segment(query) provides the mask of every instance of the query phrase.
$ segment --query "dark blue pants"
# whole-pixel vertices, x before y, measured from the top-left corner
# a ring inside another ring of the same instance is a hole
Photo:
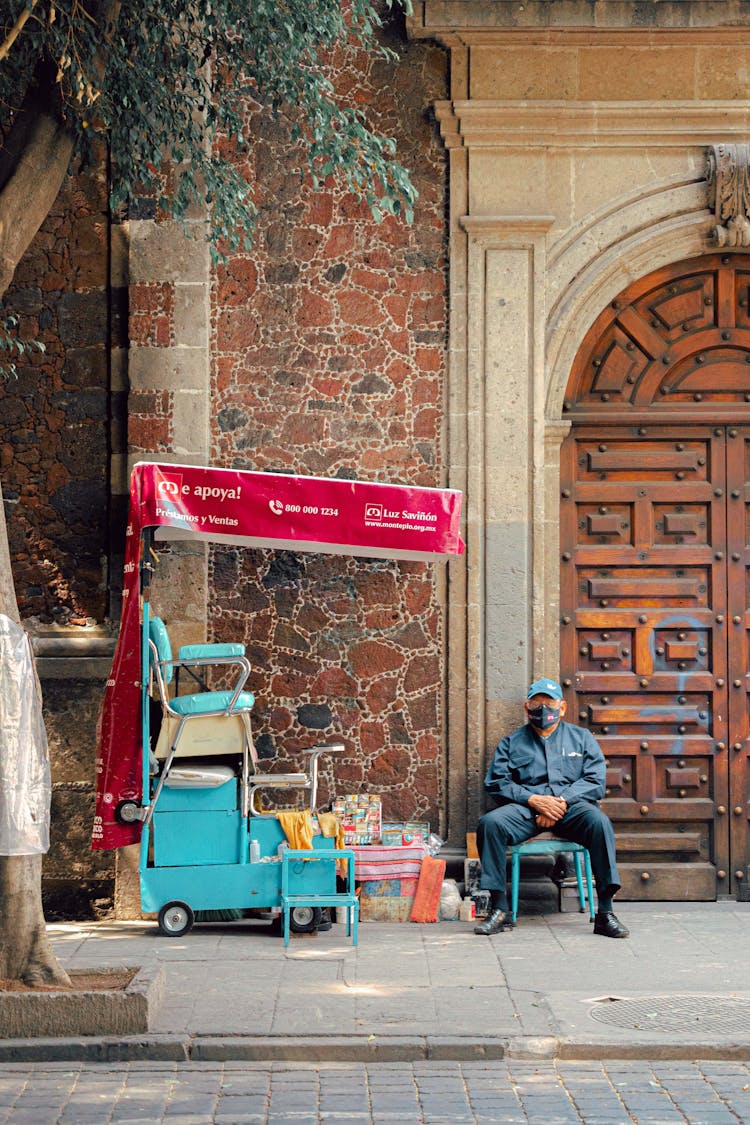
[[[481,888],[506,894],[506,847],[521,843],[545,830],[537,827],[534,812],[524,804],[507,804],[487,813],[478,821],[477,842],[482,865]],[[579,799],[569,806],[563,818],[557,822],[552,830],[554,834],[585,846],[590,853],[592,868],[598,894],[612,895],[620,886],[613,827],[610,820],[597,804]]]

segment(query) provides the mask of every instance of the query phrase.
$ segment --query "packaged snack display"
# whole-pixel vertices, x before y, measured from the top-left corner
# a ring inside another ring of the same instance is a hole
[[[428,822],[389,823],[382,824],[382,845],[387,846],[407,846],[417,844],[428,844],[430,831]]]
[[[429,842],[430,830],[429,822],[406,822],[403,828],[403,844],[426,844]]]
[[[333,800],[332,811],[339,821],[344,832],[346,846],[381,843],[382,812],[380,796],[373,794],[349,794]]]

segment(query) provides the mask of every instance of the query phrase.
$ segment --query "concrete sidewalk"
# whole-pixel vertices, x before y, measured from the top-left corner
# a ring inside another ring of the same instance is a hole
[[[166,995],[149,1035],[120,1039],[0,1040],[0,1061],[44,1059],[122,1059],[408,1061],[421,1058],[465,1060],[487,1058],[750,1058],[749,903],[621,904],[616,909],[633,933],[627,941],[595,937],[586,916],[568,913],[521,916],[515,929],[490,938],[473,935],[473,923],[452,922],[433,925],[361,923],[359,948],[354,949],[339,924],[323,934],[294,937],[287,951],[267,922],[201,923],[180,940],[160,936],[155,923],[87,923],[50,926],[55,948],[65,967],[161,966],[166,976]]]

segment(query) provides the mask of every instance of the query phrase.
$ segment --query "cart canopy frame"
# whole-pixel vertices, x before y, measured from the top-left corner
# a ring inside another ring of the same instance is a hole
[[[101,711],[96,766],[96,804],[92,840],[93,849],[115,848],[139,842],[141,824],[120,824],[113,813],[122,800],[141,800],[144,756],[143,718],[148,667],[148,640],[142,628],[150,575],[152,539],[215,542],[247,547],[429,562],[444,561],[465,551],[460,534],[461,493],[455,490],[140,461],[132,470],[123,580],[123,604],[118,641]]]

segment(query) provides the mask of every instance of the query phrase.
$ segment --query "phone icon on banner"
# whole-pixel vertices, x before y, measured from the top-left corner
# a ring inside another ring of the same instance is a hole
[[[157,496],[162,499],[178,499],[182,490],[182,486],[183,478],[182,474],[178,474],[160,473],[155,478]]]

